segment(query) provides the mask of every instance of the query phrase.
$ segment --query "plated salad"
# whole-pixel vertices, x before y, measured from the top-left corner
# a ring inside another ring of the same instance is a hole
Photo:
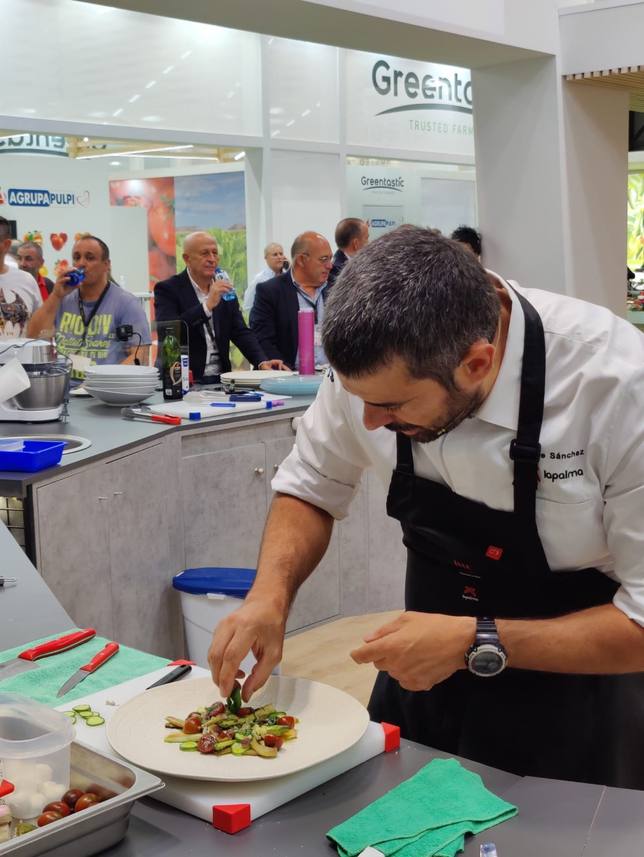
[[[268,759],[275,758],[285,742],[297,738],[296,718],[270,704],[257,708],[242,705],[240,684],[236,682],[232,693],[225,703],[219,701],[209,706],[192,711],[185,719],[167,715],[165,722],[166,728],[180,730],[168,734],[163,741],[167,743],[177,743],[181,751],[191,751],[218,756],[231,754],[237,756],[257,756]]]

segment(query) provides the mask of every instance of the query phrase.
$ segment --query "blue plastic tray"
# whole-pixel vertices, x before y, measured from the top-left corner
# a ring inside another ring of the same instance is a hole
[[[272,378],[261,382],[260,387],[263,391],[275,394],[281,394],[291,396],[315,396],[324,376],[320,375],[296,375],[283,378]]]
[[[33,441],[25,440],[22,450],[0,450],[0,471],[13,471],[36,472],[57,465],[61,460],[66,441]]]

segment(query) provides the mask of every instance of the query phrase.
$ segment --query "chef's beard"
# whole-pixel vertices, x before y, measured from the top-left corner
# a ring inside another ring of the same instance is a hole
[[[449,397],[447,413],[442,423],[438,426],[420,426],[412,424],[393,422],[383,426],[388,430],[399,433],[412,432],[409,436],[411,440],[421,443],[427,443],[432,442],[456,428],[466,419],[472,417],[479,408],[485,398],[480,389],[468,394],[458,390]]]

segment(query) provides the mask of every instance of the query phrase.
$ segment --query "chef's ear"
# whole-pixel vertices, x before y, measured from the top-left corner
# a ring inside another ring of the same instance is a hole
[[[489,374],[493,370],[495,349],[494,345],[488,341],[481,339],[473,343],[456,371],[456,380],[460,389],[478,386]]]

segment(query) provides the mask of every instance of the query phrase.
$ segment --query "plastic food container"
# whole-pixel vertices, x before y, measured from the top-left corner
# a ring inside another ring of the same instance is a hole
[[[66,441],[33,441],[25,440],[19,449],[8,449],[0,447],[0,470],[34,472],[57,465],[61,460]]]
[[[0,857],[41,857],[89,857],[118,843],[126,833],[131,809],[136,799],[162,788],[163,784],[159,778],[128,763],[110,757],[74,742],[71,746],[71,762],[70,787],[85,791],[101,789],[111,792],[114,796],[80,812],[73,814],[19,837],[15,837],[0,845]]]
[[[0,693],[0,765],[3,778],[14,784],[14,792],[4,798],[14,816],[26,820],[38,816],[46,804],[60,799],[69,787],[70,773],[70,747],[75,731],[70,719],[64,715],[40,703],[18,694]]]

